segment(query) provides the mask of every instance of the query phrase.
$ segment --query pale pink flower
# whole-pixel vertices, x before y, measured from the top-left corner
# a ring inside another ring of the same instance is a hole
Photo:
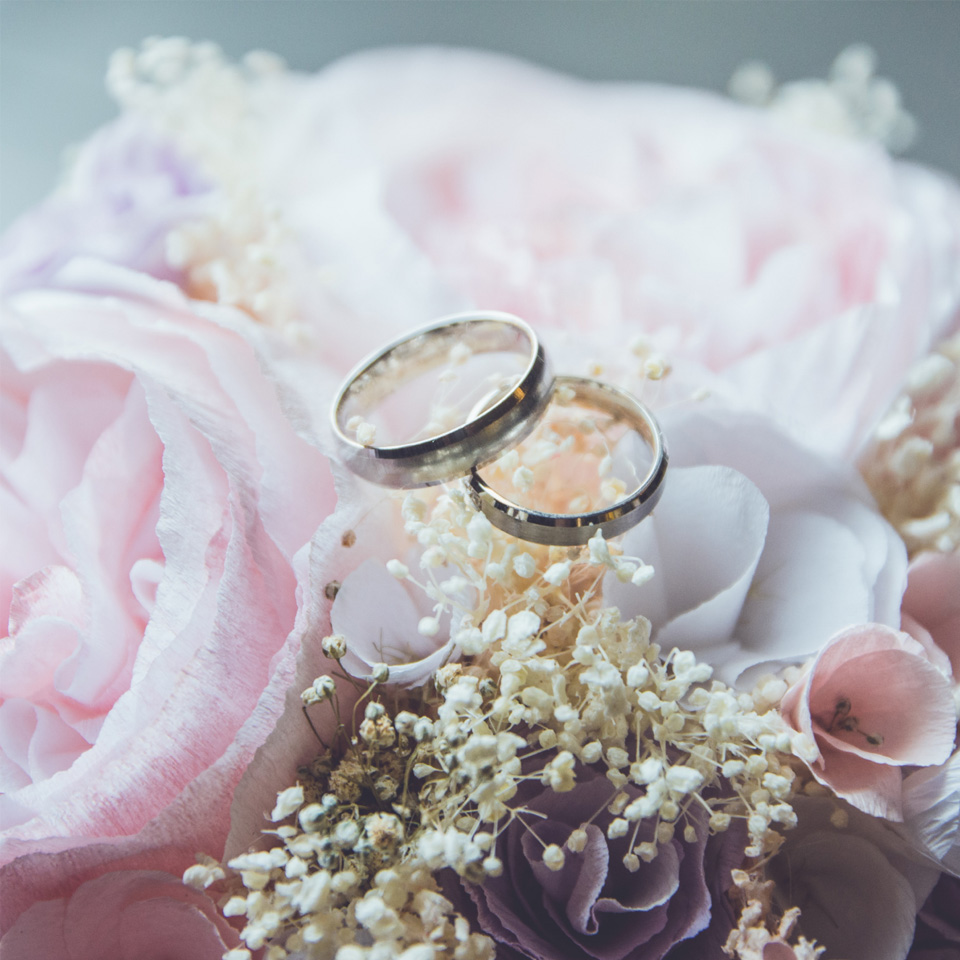
[[[2,321],[3,425],[0,501],[4,524],[0,600],[11,633],[0,642],[0,722],[4,925],[35,900],[61,896],[119,859],[180,874],[200,850],[219,856],[228,832],[233,789],[283,711],[302,639],[323,616],[308,565],[313,537],[323,550],[332,536],[321,523],[335,507],[333,476],[322,453],[297,435],[243,330],[248,321],[233,311],[190,303],[173,286],[94,261],[74,261],[61,276],[69,290],[27,291],[6,302]],[[286,776],[304,742],[296,742],[271,763]]]
[[[108,873],[85,883],[66,897],[38,902],[24,912],[1,941],[5,954],[17,960],[97,960],[108,957],[113,960],[219,960],[225,951],[240,944],[236,931],[223,919],[213,899],[183,884],[181,878],[157,871],[126,870]]]
[[[954,747],[957,718],[949,681],[929,660],[922,645],[906,634],[878,624],[864,624],[841,631],[825,645],[802,677],[784,695],[780,709],[787,722],[809,740],[814,752],[807,761],[815,777],[854,806],[874,816],[898,821],[903,819],[902,767],[929,766],[945,761]]]
[[[322,281],[302,285],[302,315],[342,362],[349,362],[345,340],[328,336],[346,321],[355,323],[349,345],[372,350],[388,336],[440,314],[478,306],[515,312],[540,328],[576,334],[580,374],[589,359],[622,356],[639,333],[673,362],[677,375],[695,379],[754,411],[771,412],[805,442],[823,451],[848,454],[858,447],[897,393],[908,367],[959,323],[960,192],[945,178],[892,160],[875,146],[819,135],[707,93],[642,85],[589,83],[488,53],[423,48],[366,53],[343,60],[315,77],[272,78],[270,105],[259,117],[264,148],[255,174],[269,200],[277,204],[307,260],[323,266]]]

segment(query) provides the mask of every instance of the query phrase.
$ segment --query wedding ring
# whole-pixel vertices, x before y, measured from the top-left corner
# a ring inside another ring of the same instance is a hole
[[[384,486],[400,488],[428,486],[468,475],[471,469],[496,459],[505,450],[523,440],[535,426],[550,400],[553,378],[543,350],[533,330],[519,318],[505,313],[488,311],[450,316],[410,332],[364,360],[348,375],[332,406],[331,421],[338,454],[347,467],[365,479]],[[498,353],[520,354],[526,360],[522,372],[506,386],[496,387],[481,399],[458,425],[411,442],[381,446],[373,444],[374,429],[367,419],[400,388],[457,357],[479,354]]]
[[[494,526],[520,539],[540,544],[563,546],[585,545],[599,529],[607,540],[623,533],[651,513],[662,494],[668,459],[659,424],[647,408],[626,391],[591,379],[560,376],[555,380],[555,391],[572,391],[574,400],[609,415],[612,422],[625,424],[642,437],[653,453],[650,466],[634,490],[612,505],[603,509],[580,514],[554,514],[528,509],[505,498],[491,488],[475,469],[471,473],[469,482],[474,503]]]

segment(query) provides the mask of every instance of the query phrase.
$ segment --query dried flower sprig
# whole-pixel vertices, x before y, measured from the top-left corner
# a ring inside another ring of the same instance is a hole
[[[956,335],[914,366],[907,378],[904,391],[875,430],[873,441],[861,461],[861,470],[883,513],[902,536],[911,554],[929,551],[948,553],[960,548],[960,335]]]

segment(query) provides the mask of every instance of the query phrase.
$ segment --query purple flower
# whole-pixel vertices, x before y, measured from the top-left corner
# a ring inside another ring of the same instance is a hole
[[[907,960],[953,960],[960,955],[960,878],[943,873],[921,910],[917,918],[913,944]]]
[[[178,273],[168,265],[165,253],[166,237],[173,227],[206,211],[211,196],[210,187],[197,169],[166,140],[134,118],[122,118],[97,132],[81,147],[62,186],[45,201],[15,222],[0,241],[0,292],[7,294],[26,288],[70,285],[68,281],[53,279],[69,261],[78,257],[91,257],[144,272],[161,279],[179,280]]]
[[[585,768],[574,791],[561,794],[538,786],[527,795],[523,788],[514,801],[523,802],[523,811],[500,835],[496,852],[504,864],[502,876],[466,888],[473,905],[475,926],[496,940],[499,960],[660,960],[675,945],[707,929],[711,916],[711,898],[705,878],[704,863],[707,831],[704,819],[693,813],[696,841],[685,843],[679,823],[675,838],[659,845],[658,857],[631,873],[622,862],[632,845],[653,840],[655,823],[644,820],[634,840],[632,823],[625,838],[610,841],[605,833],[613,817],[606,809],[617,792],[605,777]],[[542,861],[546,844],[562,847],[565,856],[562,868],[554,872]],[[571,833],[583,824],[588,839],[577,853],[564,846]],[[628,784],[623,790],[634,797],[641,792]],[[471,912],[469,901],[459,907]]]

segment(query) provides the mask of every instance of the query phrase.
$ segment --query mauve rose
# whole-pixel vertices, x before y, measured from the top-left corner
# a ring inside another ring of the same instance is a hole
[[[504,866],[502,877],[488,879],[481,885],[465,885],[473,904],[477,928],[498,941],[498,957],[540,960],[659,960],[675,945],[708,928],[712,905],[704,872],[705,824],[694,817],[697,839],[692,844],[681,840],[682,827],[672,841],[660,844],[658,856],[632,874],[621,861],[629,849],[629,838],[608,841],[605,831],[613,818],[606,808],[617,792],[606,778],[588,768],[580,771],[575,789],[559,794],[548,788],[522,787],[518,796],[530,814],[518,817],[500,833],[496,851]],[[544,844],[562,847],[566,860],[560,871],[552,871],[543,863]],[[581,853],[563,847],[571,833],[586,823],[587,841]],[[642,822],[636,843],[652,840],[654,823]],[[625,792],[639,793],[628,785]]]
[[[801,909],[797,932],[827,948],[825,956],[858,960],[904,960],[912,943],[917,913],[937,882],[939,871],[916,853],[890,827],[887,821],[865,814],[829,796],[812,797],[800,796],[791,801],[799,819],[796,827],[786,831],[784,845],[766,867],[767,877],[776,883],[774,901],[782,911],[795,906]],[[837,826],[838,813],[843,817],[844,826]]]
[[[358,325],[351,340],[329,344],[340,359],[355,344],[358,353],[432,316],[478,306],[513,311],[540,328],[575,334],[580,368],[597,356],[619,358],[641,332],[674,363],[677,392],[706,383],[750,409],[772,413],[805,442],[825,452],[850,454],[894,398],[909,365],[960,322],[960,191],[935,173],[895,162],[875,146],[812,133],[711,94],[643,85],[589,83],[488,53],[425,49],[368,52],[343,60],[314,77],[272,78],[274,95],[258,119],[265,147],[256,173],[266,196],[277,204],[308,260],[323,266],[322,280],[302,289],[302,314],[321,336],[349,319]]]
[[[116,871],[85,883],[66,898],[38,902],[23,913],[3,939],[4,955],[13,960],[189,960],[220,960],[226,950],[239,945],[237,933],[223,918],[212,899],[184,885],[179,877],[157,871]]]
[[[0,730],[3,831],[3,926],[34,901],[68,895],[77,883],[113,867],[157,868],[180,874],[200,850],[219,857],[228,833],[233,790],[283,712],[303,639],[323,627],[311,552],[330,552],[327,518],[336,500],[330,468],[319,450],[296,434],[250,340],[242,334],[250,320],[230,310],[188,302],[175,287],[117,267],[78,259],[59,275],[69,290],[26,291],[5,302],[1,328],[3,422],[0,503],[4,524],[0,600],[11,634],[0,642]],[[302,741],[269,759],[274,792],[293,772]],[[262,816],[263,783],[247,795]]]
[[[41,204],[20,217],[0,239],[0,293],[7,295],[16,290],[68,282],[56,273],[74,257],[88,256],[141,271],[162,279],[177,279],[180,273],[169,266],[166,255],[166,236],[175,225],[211,212],[213,189],[192,163],[182,155],[172,141],[151,131],[142,120],[126,116],[99,130],[79,149],[58,189]]]
[[[955,960],[960,954],[960,877],[943,874],[918,914],[913,944],[907,960]]]

